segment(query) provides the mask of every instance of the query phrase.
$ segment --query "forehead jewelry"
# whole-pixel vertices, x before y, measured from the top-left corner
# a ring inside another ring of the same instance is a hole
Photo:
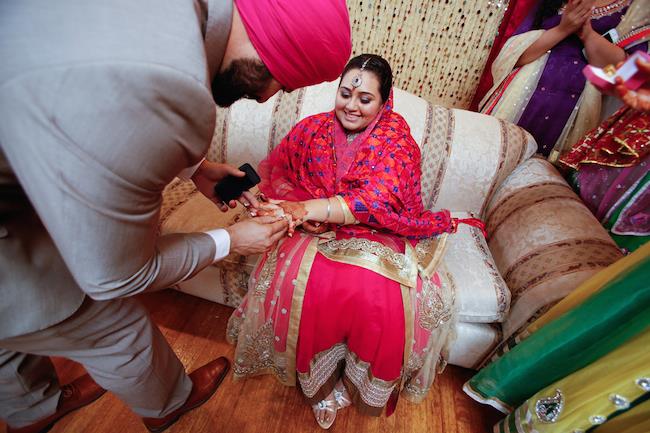
[[[351,83],[351,84],[354,88],[358,88],[363,82],[362,77],[362,73],[370,59],[371,58],[367,58],[364,62],[361,67],[358,74],[354,77]]]

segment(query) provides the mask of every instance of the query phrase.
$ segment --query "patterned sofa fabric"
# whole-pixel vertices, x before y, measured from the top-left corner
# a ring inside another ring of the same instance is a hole
[[[512,296],[510,312],[503,324],[503,335],[506,339],[547,310],[593,274],[622,257],[621,251],[552,165],[540,158],[532,158],[522,164],[501,187],[488,207],[486,223],[490,235],[489,246],[499,270],[510,290]]]
[[[536,143],[529,134],[517,126],[482,114],[461,110],[447,110],[450,112],[451,132],[448,146],[442,146],[439,142],[422,148],[423,157],[423,197],[428,198],[428,203],[433,207],[468,212],[478,215],[483,215],[489,201],[500,185],[519,164],[532,156],[536,150]],[[436,155],[440,160],[438,166],[428,165],[428,161],[435,158],[429,155]],[[432,194],[424,187],[432,184]]]

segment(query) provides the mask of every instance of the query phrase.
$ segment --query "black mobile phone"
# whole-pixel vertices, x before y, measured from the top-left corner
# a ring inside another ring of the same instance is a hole
[[[261,180],[259,176],[254,169],[249,163],[245,163],[238,168],[245,173],[245,176],[241,177],[230,175],[225,178],[215,185],[214,190],[215,195],[221,200],[226,203],[238,198],[245,191],[258,184]]]

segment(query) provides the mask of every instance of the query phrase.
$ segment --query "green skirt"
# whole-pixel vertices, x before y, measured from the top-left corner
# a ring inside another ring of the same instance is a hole
[[[537,392],[564,377],[592,363],[646,330],[650,327],[650,256],[647,256],[632,267],[615,277],[599,291],[571,310],[536,331],[501,357],[484,368],[465,384],[464,390],[476,400],[490,405],[504,412],[511,411]]]

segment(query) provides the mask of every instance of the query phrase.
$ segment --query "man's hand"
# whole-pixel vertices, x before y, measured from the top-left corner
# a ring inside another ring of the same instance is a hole
[[[245,176],[245,173],[228,164],[217,163],[206,160],[204,160],[191,178],[198,190],[204,195],[218,206],[222,212],[226,212],[228,207],[233,208],[237,205],[237,200],[230,200],[227,207],[220,199],[214,195],[214,185],[229,175],[240,177]],[[256,208],[260,205],[254,195],[249,191],[245,191],[239,199],[243,206]]]
[[[288,228],[288,223],[286,218],[280,218],[272,216],[263,216],[242,221],[226,228],[230,236],[230,251],[242,255],[247,255],[263,253],[269,249],[279,240],[284,236]]]
[[[635,109],[641,111],[650,111],[650,81],[648,81],[640,88],[635,91],[628,89],[621,78],[617,76],[616,81],[616,91],[619,96],[626,104]],[[650,76],[650,62],[647,62],[642,59],[637,59],[636,64],[639,70],[643,71]]]

